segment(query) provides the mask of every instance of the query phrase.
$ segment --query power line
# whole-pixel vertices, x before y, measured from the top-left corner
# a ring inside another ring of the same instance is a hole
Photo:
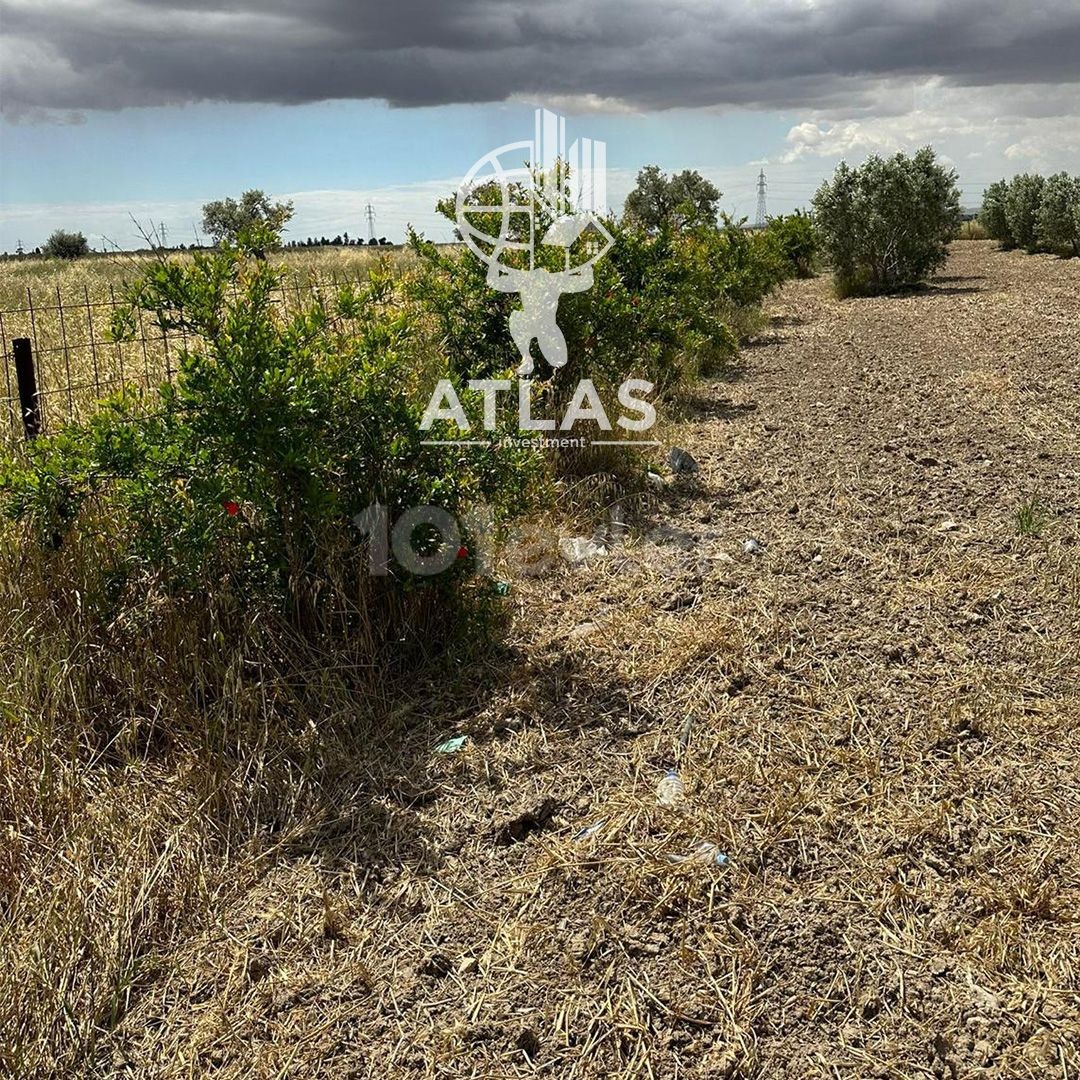
[[[757,187],[757,207],[755,223],[758,226],[765,226],[767,215],[766,202],[766,180],[763,168],[759,172]]]
[[[364,212],[368,223],[369,233],[369,240],[373,241],[375,238],[375,229],[374,225],[375,219],[375,211],[371,203],[369,201]]]

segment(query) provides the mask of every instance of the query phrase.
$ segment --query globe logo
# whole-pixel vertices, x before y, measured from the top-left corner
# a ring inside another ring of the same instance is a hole
[[[558,298],[564,293],[587,291],[593,284],[593,266],[608,250],[614,240],[599,218],[606,210],[606,144],[586,138],[576,140],[568,150],[565,144],[565,118],[544,109],[535,110],[535,138],[506,144],[481,157],[466,175],[456,194],[456,216],[459,233],[468,249],[488,267],[487,282],[496,291],[519,294],[522,306],[510,313],[509,328],[522,359],[517,374],[524,376],[533,373],[532,341],[553,370],[563,367],[568,359],[566,341],[557,323]],[[544,248],[559,250],[559,258],[540,258]]]

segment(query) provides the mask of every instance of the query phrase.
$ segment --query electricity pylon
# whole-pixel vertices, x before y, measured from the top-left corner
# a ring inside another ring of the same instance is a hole
[[[761,227],[765,226],[767,217],[766,202],[766,180],[763,167],[759,172],[757,188],[758,198],[755,225]]]

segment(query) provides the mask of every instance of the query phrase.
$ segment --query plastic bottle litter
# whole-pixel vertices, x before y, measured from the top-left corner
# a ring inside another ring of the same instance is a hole
[[[717,866],[726,866],[730,861],[727,855],[713,842],[701,840],[689,854],[684,855],[671,853],[664,857],[669,864],[682,864],[690,862],[710,863]]]
[[[658,785],[656,791],[658,805],[668,808],[678,807],[685,799],[685,786],[676,770],[668,770]]]
[[[590,537],[579,536],[559,539],[559,553],[565,561],[573,565],[581,564],[594,557],[606,555],[607,549],[603,544]]]

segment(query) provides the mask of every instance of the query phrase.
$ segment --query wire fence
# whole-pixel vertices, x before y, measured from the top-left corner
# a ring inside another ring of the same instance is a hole
[[[0,443],[14,444],[37,432],[51,433],[66,422],[86,418],[98,401],[123,387],[149,389],[174,379],[181,353],[194,345],[190,335],[183,331],[164,332],[153,317],[136,309],[134,335],[130,340],[114,341],[109,334],[115,313],[126,307],[123,291],[110,284],[92,296],[86,284],[78,291],[27,287],[22,305],[0,309]],[[282,281],[277,301],[286,316],[332,290],[362,281],[362,276],[334,275],[330,277]]]

